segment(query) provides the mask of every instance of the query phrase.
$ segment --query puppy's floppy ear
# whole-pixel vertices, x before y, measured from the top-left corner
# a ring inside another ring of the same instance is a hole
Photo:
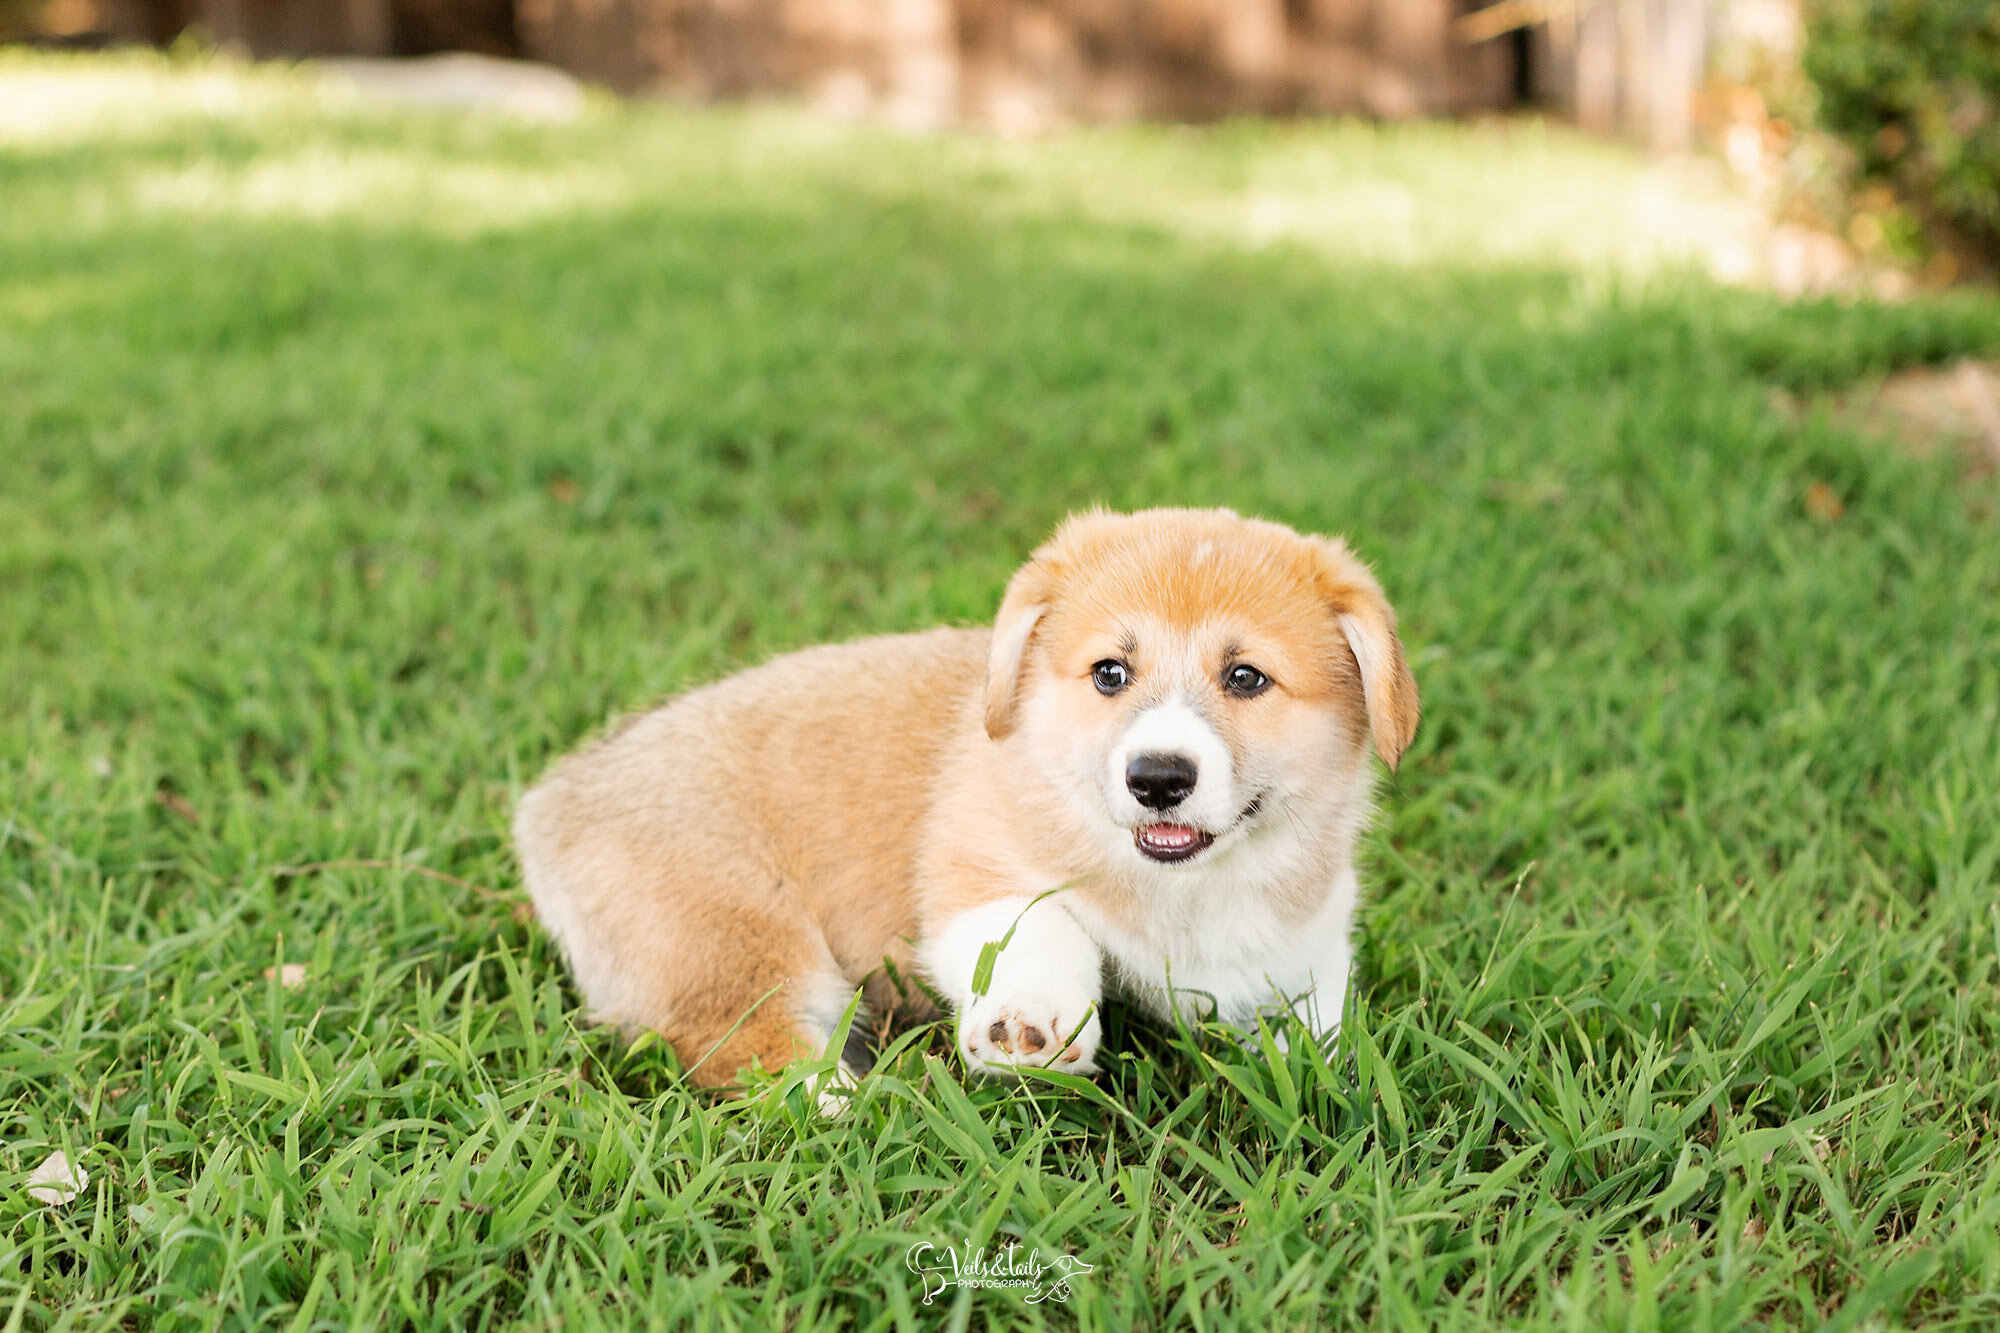
[[[1416,733],[1419,717],[1419,695],[1397,634],[1396,617],[1372,572],[1338,540],[1315,539],[1321,589],[1359,669],[1370,730],[1377,753],[1392,771]]]
[[[995,622],[990,648],[984,696],[984,726],[990,739],[1001,740],[1014,729],[1019,705],[1020,676],[1030,640],[1047,607],[1052,588],[1050,572],[1040,560],[1033,560],[1018,570],[1011,579]]]

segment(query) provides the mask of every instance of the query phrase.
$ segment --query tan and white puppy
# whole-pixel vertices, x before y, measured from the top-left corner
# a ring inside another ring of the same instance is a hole
[[[878,1017],[925,1018],[929,1007],[898,979],[916,973],[957,1008],[958,1047],[975,1068],[1008,1070],[1026,1062],[1093,1071],[1107,991],[1161,1015],[1179,1011],[1243,1026],[1289,1007],[1319,1034],[1337,1030],[1350,967],[1356,842],[1370,811],[1369,744],[1393,768],[1417,728],[1418,697],[1381,587],[1344,545],[1216,509],[1074,516],[1013,576],[992,631],[946,629],[804,650],[673,700],[559,763],[521,802],[514,831],[529,890],[595,1018],[660,1031],[704,1084],[729,1083],[741,1069],[820,1053],[858,987]],[[982,949],[1005,938],[984,989],[974,993]]]

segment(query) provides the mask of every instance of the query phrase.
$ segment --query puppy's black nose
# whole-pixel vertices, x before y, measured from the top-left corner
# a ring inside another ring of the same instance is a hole
[[[1184,755],[1145,753],[1135,757],[1127,764],[1126,777],[1128,789],[1142,805],[1155,810],[1165,810],[1181,802],[1195,787],[1198,773],[1195,763]]]

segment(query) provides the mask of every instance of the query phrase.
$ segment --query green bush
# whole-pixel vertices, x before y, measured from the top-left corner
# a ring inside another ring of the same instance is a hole
[[[2000,255],[2000,5],[1993,0],[1810,0],[1807,11],[1806,72],[1820,90],[1822,124],[1854,145],[1865,171],[1891,179],[1919,208],[1991,255]]]

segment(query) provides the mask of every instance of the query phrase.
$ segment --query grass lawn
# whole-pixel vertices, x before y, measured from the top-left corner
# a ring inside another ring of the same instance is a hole
[[[557,127],[384,111],[223,63],[0,56],[0,1328],[1069,1327],[1112,1329],[1994,1327],[2000,1313],[2000,480],[1860,433],[1826,402],[1897,368],[2000,347],[2000,298],[1789,304],[1707,282],[1682,261],[1707,206],[1617,150],[1550,129],[1331,125],[1094,132],[1040,144],[909,138],[766,113],[601,106]],[[844,1119],[821,1121],[802,1086],[722,1103],[688,1092],[661,1048],[584,1027],[548,942],[527,922],[505,832],[512,799],[546,762],[624,708],[810,641],[989,617],[1009,569],[1066,510],[1091,504],[1217,503],[1352,537],[1401,608],[1427,718],[1372,836],[1363,975],[1335,1058],[1249,1052],[1110,1015],[1111,1068],[1092,1089],[967,1083],[933,1033],[899,1046]],[[1066,1304],[958,1288],[925,1308],[908,1249],[1014,1241],[1090,1263]],[[90,1175],[74,1202],[45,1207],[26,1178],[58,1148]]]

